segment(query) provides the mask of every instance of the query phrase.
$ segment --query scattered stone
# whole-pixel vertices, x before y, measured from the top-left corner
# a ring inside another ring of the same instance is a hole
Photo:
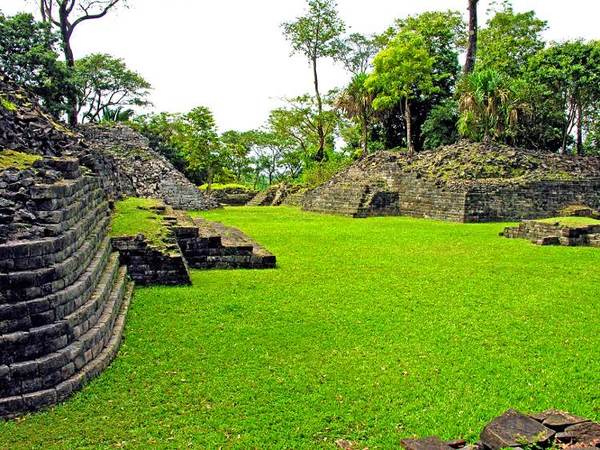
[[[600,424],[588,421],[569,426],[565,429],[564,434],[560,437],[568,439],[571,443],[595,445],[600,443]]]
[[[590,421],[581,417],[575,416],[565,412],[557,410],[548,410],[544,412],[536,415],[529,416],[540,422],[545,426],[559,432],[570,426]]]
[[[524,445],[544,445],[554,436],[555,432],[528,416],[521,414],[514,410],[510,410],[498,417],[485,427],[480,437],[483,445],[490,450],[496,450],[509,447],[518,447]]]

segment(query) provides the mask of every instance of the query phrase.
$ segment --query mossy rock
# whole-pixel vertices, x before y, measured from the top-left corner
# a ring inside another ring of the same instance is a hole
[[[32,167],[35,162],[41,159],[41,156],[19,151],[11,150],[0,150],[0,171],[11,169],[24,170]]]

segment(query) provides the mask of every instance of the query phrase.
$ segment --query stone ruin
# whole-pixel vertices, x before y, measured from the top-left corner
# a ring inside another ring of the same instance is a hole
[[[544,448],[579,450],[595,450],[600,448],[600,424],[558,410],[549,410],[539,414],[524,415],[512,409],[492,420],[481,432],[479,442],[473,445],[469,445],[463,440],[444,441],[434,436],[421,439],[405,439],[400,442],[406,450],[450,450],[454,449],[475,450],[525,449]],[[345,448],[354,448],[351,442],[346,441],[338,442],[338,447]]]
[[[206,210],[220,207],[216,200],[202,192],[161,155],[149,147],[149,141],[142,135],[123,125],[114,124],[107,126],[83,126],[79,128],[87,145],[87,150],[80,157],[84,163],[101,176],[105,190],[117,198],[130,196],[139,197],[158,198],[177,209],[196,210]]]
[[[304,186],[285,183],[271,185],[265,190],[257,193],[255,197],[248,202],[246,206],[301,206],[302,200],[307,191],[307,190]]]
[[[241,187],[226,187],[222,189],[218,189],[209,191],[205,191],[206,195],[219,204],[226,206],[244,206],[259,194],[255,190],[239,186]]]
[[[206,209],[217,206],[161,157],[148,148],[145,139],[125,127],[99,128],[84,127],[83,134],[55,121],[38,106],[36,100],[0,74],[0,242],[0,418],[11,418],[61,402],[106,368],[117,354],[134,285],[127,273],[129,248],[118,253],[119,245],[112,243],[108,235],[111,218],[111,204],[114,199],[129,195],[150,195],[181,208]],[[194,265],[205,266],[242,263],[232,257],[250,254],[248,242],[233,250],[229,245],[234,237],[218,235],[219,229],[198,222],[197,237],[191,229],[176,238]],[[253,250],[250,258],[263,255],[265,264],[274,264],[274,257]],[[209,244],[208,249],[201,247],[204,233]],[[185,277],[189,278],[184,260]]]
[[[407,216],[464,222],[512,221],[553,216],[567,205],[578,203],[600,209],[600,159],[593,157],[562,156],[492,144],[460,143],[433,151],[420,153],[411,158],[401,153],[379,152],[360,160],[321,186],[307,193],[302,200],[303,210],[344,215],[354,217],[385,216]]]
[[[191,218],[186,212],[176,210],[160,204],[156,209],[168,230],[166,241],[160,246],[149,243],[143,235],[112,238],[113,247],[119,251],[121,262],[127,266],[131,278],[139,285],[181,285],[190,284],[189,269],[270,269],[276,267],[276,257],[245,235],[240,230],[200,218]]]

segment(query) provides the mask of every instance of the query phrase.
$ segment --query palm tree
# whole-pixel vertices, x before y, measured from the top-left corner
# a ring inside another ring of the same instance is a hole
[[[374,115],[373,102],[375,95],[364,85],[369,75],[361,73],[354,76],[350,83],[337,99],[335,103],[335,107],[340,110],[350,119],[358,121],[361,129],[362,158],[368,154],[368,140],[371,123]]]
[[[460,95],[460,117],[458,125],[459,131],[463,136],[475,141],[487,141],[492,140],[505,141],[511,138],[521,117],[530,113],[531,107],[523,98],[522,92],[524,87],[521,82],[508,78],[493,70],[479,70],[464,77],[459,87]]]

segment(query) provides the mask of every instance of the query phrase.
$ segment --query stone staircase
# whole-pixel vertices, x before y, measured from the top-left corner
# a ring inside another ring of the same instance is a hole
[[[202,218],[191,219],[184,212],[178,211],[178,225],[173,228],[180,248],[190,268],[197,269],[267,269],[276,267],[276,257],[236,228],[228,227],[220,223],[208,221]]]
[[[78,166],[68,178],[61,178],[52,184],[30,186],[27,203],[38,227],[42,228],[46,237],[24,240],[9,240],[0,246],[0,417],[8,418],[56,404],[65,399],[108,366],[118,351],[133,287],[127,276],[126,268],[120,265],[118,254],[113,252],[107,235],[111,212],[98,178],[78,175]],[[65,167],[75,167],[76,161],[63,161]],[[58,161],[47,162],[56,168]]]

